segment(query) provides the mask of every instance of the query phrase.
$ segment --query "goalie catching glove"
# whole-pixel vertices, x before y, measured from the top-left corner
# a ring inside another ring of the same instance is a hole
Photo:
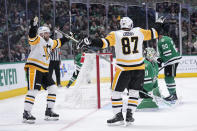
[[[89,39],[87,38],[89,37],[87,37],[83,38],[79,43],[78,42],[77,49],[85,48],[88,47],[91,43]]]

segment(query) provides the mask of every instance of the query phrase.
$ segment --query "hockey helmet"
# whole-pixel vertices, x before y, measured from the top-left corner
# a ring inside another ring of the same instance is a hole
[[[157,57],[156,59],[157,55],[157,54],[154,48],[148,47],[144,50],[144,54],[145,58],[151,61],[156,61]]]
[[[123,28],[132,29],[133,27],[133,21],[128,17],[124,17],[120,20],[120,24],[121,30]]]
[[[50,31],[49,27],[45,26],[42,26],[38,28],[38,35],[39,35],[46,32],[50,33]]]

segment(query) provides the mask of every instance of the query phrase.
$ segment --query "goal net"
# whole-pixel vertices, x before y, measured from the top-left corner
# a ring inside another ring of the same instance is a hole
[[[113,68],[112,64],[113,58],[111,53],[97,53],[99,54],[93,53],[86,53],[85,55],[85,59],[80,71],[79,75],[76,81],[75,80],[75,85],[70,87],[69,89],[66,89],[65,94],[66,92],[65,97],[64,106],[67,108],[100,108],[109,103],[110,103],[111,99],[111,84],[113,76]]]

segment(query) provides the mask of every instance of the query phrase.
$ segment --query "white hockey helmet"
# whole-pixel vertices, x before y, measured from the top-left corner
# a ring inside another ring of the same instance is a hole
[[[50,33],[50,31],[49,27],[45,26],[42,26],[38,28],[38,35],[42,34],[40,33],[45,33],[46,32]]]
[[[124,17],[120,20],[120,24],[121,30],[123,28],[132,29],[133,27],[133,21],[128,17]]]

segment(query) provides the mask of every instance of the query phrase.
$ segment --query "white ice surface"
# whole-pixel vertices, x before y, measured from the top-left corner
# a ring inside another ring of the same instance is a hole
[[[64,103],[64,102],[66,89],[58,89],[57,103],[54,111],[60,114],[60,120],[53,122],[44,121],[44,113],[46,106],[46,92],[42,91],[36,98],[32,113],[37,119],[35,124],[26,124],[22,123],[22,116],[24,105],[24,95],[0,101],[0,131],[197,131],[197,78],[176,78],[177,87],[177,91],[181,100],[180,104],[176,106],[163,108],[155,111],[139,111],[134,114],[135,122],[130,126],[120,126],[110,127],[106,125],[106,120],[112,117],[112,112],[110,104],[106,106],[99,110],[93,109],[67,109],[60,105]],[[159,81],[160,86],[165,87],[163,79]],[[163,94],[167,95],[165,88],[164,88]]]

